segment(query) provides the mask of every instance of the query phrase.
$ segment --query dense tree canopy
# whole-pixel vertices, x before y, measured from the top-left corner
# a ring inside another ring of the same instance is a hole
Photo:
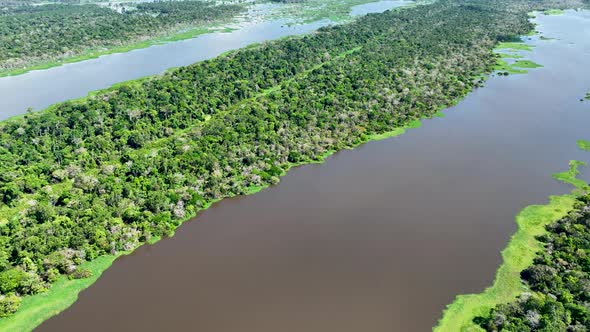
[[[328,151],[352,146],[366,140],[369,135],[382,133],[432,115],[442,108],[451,105],[480,83],[481,75],[491,71],[497,59],[492,50],[498,40],[527,33],[534,27],[527,19],[527,12],[543,3],[514,0],[489,2],[458,0],[369,15],[351,24],[324,28],[311,35],[269,43],[170,71],[160,76],[123,84],[81,100],[59,104],[46,111],[3,122],[0,126],[0,292],[0,312],[7,314],[17,309],[19,296],[41,292],[59,276],[83,277],[87,274],[77,269],[80,262],[108,253],[130,250],[153,237],[167,235],[188,217],[214,199],[246,193],[253,188],[275,183],[289,165],[319,159]]]

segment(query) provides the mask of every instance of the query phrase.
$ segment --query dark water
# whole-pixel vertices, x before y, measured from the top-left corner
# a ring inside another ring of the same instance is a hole
[[[66,311],[41,325],[38,331],[168,331],[239,332],[355,332],[428,331],[436,323],[444,307],[458,294],[480,291],[491,283],[500,261],[500,252],[515,229],[514,217],[524,206],[545,202],[548,195],[568,192],[571,188],[550,178],[550,174],[566,169],[569,159],[590,160],[590,154],[577,150],[575,140],[590,137],[590,103],[578,101],[590,88],[590,13],[569,13],[564,16],[543,16],[537,20],[546,36],[560,40],[537,41],[531,59],[546,66],[526,75],[491,78],[483,89],[476,90],[457,106],[445,112],[447,117],[424,121],[424,126],[393,139],[369,143],[354,150],[341,152],[329,158],[324,164],[304,166],[291,170],[280,184],[254,195],[222,201],[181,227],[175,236],[121,258]],[[583,172],[584,179],[590,180],[590,171]]]
[[[311,32],[319,28],[334,23],[328,19],[307,24],[288,25],[289,19],[283,19],[267,21],[263,20],[265,11],[272,5],[262,4],[253,7],[246,21],[234,26],[237,30],[227,33],[214,33],[201,35],[195,38],[121,53],[102,56],[98,58],[38,71],[33,71],[22,75],[0,78],[0,120],[24,113],[28,107],[39,110],[58,102],[85,96],[91,91],[108,87],[115,83],[160,73],[170,68],[186,65],[215,57],[227,51],[244,47],[251,44]],[[408,1],[381,1],[353,7],[351,12],[354,16],[383,11],[408,4]]]

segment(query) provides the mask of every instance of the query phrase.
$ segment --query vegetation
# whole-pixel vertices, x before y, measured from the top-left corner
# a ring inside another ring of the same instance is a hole
[[[497,45],[496,49],[501,50],[522,51],[532,51],[533,47],[532,45],[526,44],[521,41],[517,41],[519,42],[502,42]]]
[[[586,151],[590,151],[590,141],[584,140],[578,140],[577,143],[578,147],[582,150]]]
[[[495,68],[499,75],[520,74],[526,74],[528,69],[532,69],[541,67],[543,66],[529,60],[518,60],[524,58],[524,55],[514,52],[532,51],[533,46],[522,42],[521,38],[513,38],[512,41],[501,42],[496,46],[495,51],[498,52],[498,57]],[[517,60],[510,62],[506,60]],[[507,50],[511,53],[506,53]]]
[[[41,294],[67,278],[95,278],[92,269],[84,265],[99,258],[132,250],[142,243],[171,234],[180,223],[220,198],[254,192],[277,181],[291,165],[319,161],[333,151],[358,145],[368,140],[398,133],[404,128],[416,126],[417,119],[434,116],[441,109],[454,103],[480,84],[482,75],[493,70],[498,56],[491,51],[499,41],[512,40],[534,28],[525,14],[540,3],[521,0],[492,2],[443,0],[434,4],[370,15],[347,25],[323,28],[314,34],[256,46],[227,54],[219,58],[172,70],[162,75],[122,84],[80,100],[58,104],[43,112],[30,114],[0,123],[0,287],[3,315],[11,315],[20,301],[24,308],[33,294]]]
[[[212,2],[188,1],[161,1],[108,7],[93,5],[72,5],[54,4],[48,5],[20,6],[0,12],[0,73],[19,73],[37,65],[49,66],[53,64],[74,59],[78,60],[106,53],[148,46],[153,38],[166,36],[184,29],[185,39],[206,31],[202,26],[209,26],[215,22],[219,23],[242,12],[245,8],[240,5],[216,5]]]
[[[587,184],[583,180],[576,178],[579,173],[579,167],[588,165],[584,162],[573,160],[569,162],[569,167],[568,171],[563,172],[554,174],[553,177],[555,179],[572,185],[579,190],[586,191],[589,189]]]
[[[546,15],[560,15],[564,14],[564,11],[560,9],[549,9],[542,12]]]
[[[534,237],[545,233],[545,226],[565,216],[573,207],[576,200],[571,194],[563,196],[551,196],[548,204],[528,206],[519,213],[515,219],[519,229],[511,238],[507,246],[502,252],[503,263],[498,270],[493,285],[479,294],[459,295],[452,304],[447,307],[442,318],[434,330],[436,332],[450,332],[459,331],[468,332],[482,330],[472,321],[477,317],[483,315],[497,304],[511,301],[525,290],[520,281],[520,272],[532,263],[536,252],[542,247]]]
[[[588,185],[583,181],[575,177],[579,174],[578,168],[586,165],[578,161],[571,161],[568,171],[554,175],[554,178],[574,186],[574,194],[550,197],[549,204],[528,206],[519,213],[515,219],[519,229],[511,238],[507,246],[502,252],[503,263],[498,270],[493,285],[486,289],[482,293],[457,296],[454,302],[447,307],[442,318],[433,331],[437,332],[456,331],[470,332],[483,330],[479,325],[487,326],[491,309],[512,301],[520,295],[527,292],[528,288],[521,281],[521,272],[533,264],[536,259],[537,253],[544,245],[538,240],[549,233],[547,226],[564,217],[580,206],[579,198],[588,194]],[[514,330],[509,329],[505,331],[531,331],[529,330]],[[552,329],[538,331],[562,331]]]
[[[379,0],[332,0],[328,1],[324,0],[301,0],[297,1],[287,0],[273,0],[273,2],[283,3],[284,5],[274,9],[269,15],[271,18],[276,17],[288,17],[296,23],[308,23],[324,19],[328,19],[334,22],[343,22],[352,20],[351,13],[351,9],[355,6],[377,1]],[[425,0],[418,0],[422,3]]]
[[[58,279],[48,291],[31,296],[24,297],[17,314],[11,316],[6,318],[0,319],[0,331],[29,331],[40,324],[45,320],[58,313],[69,306],[76,301],[79,292],[87,287],[96,281],[103,271],[109,267],[117,256],[111,255],[104,255],[90,262],[84,263],[80,266],[90,272],[91,276],[87,278],[77,279],[73,279],[62,276]]]
[[[530,292],[522,293],[516,301],[498,305],[483,317],[478,317],[476,321],[487,331],[587,331],[590,326],[590,310],[588,306],[590,282],[590,262],[587,257],[590,250],[590,195],[581,198],[577,203],[576,209],[567,216],[546,227],[546,232],[537,238],[544,246],[537,254],[533,262],[520,273],[520,277],[528,285]]]
[[[515,66],[500,58],[499,60],[498,58],[496,65],[494,69],[499,72],[500,75],[517,74],[526,74],[528,70],[521,69]]]
[[[494,69],[499,72],[500,75],[517,74],[524,74],[528,72],[526,69],[530,69],[539,68],[543,66],[529,60],[517,60],[510,63],[505,59],[521,59],[525,56],[519,54],[511,53],[498,53],[498,58]],[[499,46],[495,50],[500,50]],[[505,45],[499,44],[503,46]]]
[[[524,68],[532,69],[533,68],[538,68],[543,67],[543,66],[532,61],[528,60],[517,60],[519,61],[515,61],[512,65],[513,67]]]

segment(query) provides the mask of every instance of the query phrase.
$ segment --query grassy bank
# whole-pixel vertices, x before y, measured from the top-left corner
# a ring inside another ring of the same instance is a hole
[[[502,252],[503,263],[498,270],[493,285],[478,294],[461,295],[457,296],[454,302],[446,308],[442,318],[434,329],[435,332],[461,332],[484,331],[472,322],[475,317],[485,315],[491,308],[500,303],[506,303],[513,300],[526,289],[520,278],[520,272],[532,264],[537,251],[542,247],[536,237],[547,232],[545,226],[565,216],[573,207],[576,200],[574,195],[551,196],[548,204],[528,206],[519,213],[515,219],[519,229],[511,238],[507,246]]]
[[[565,13],[564,10],[558,9],[549,9],[544,11],[543,14],[548,15],[563,15]]]
[[[460,331],[465,332],[484,331],[474,323],[473,319],[479,316],[484,316],[496,305],[513,301],[518,295],[528,290],[526,285],[522,282],[520,273],[532,264],[537,252],[543,248],[537,237],[547,233],[546,226],[566,216],[573,209],[578,194],[586,194],[590,189],[586,182],[577,178],[580,166],[587,166],[584,162],[573,160],[569,162],[569,170],[554,174],[552,178],[570,184],[574,187],[573,193],[559,196],[551,196],[547,205],[532,205],[525,208],[517,215],[516,222],[518,227],[517,231],[511,238],[507,246],[502,252],[502,263],[496,274],[493,285],[478,294],[459,295],[443,312],[443,316],[434,329],[435,332],[453,332]]]
[[[93,276],[82,279],[69,279],[63,275],[47,292],[25,297],[24,297],[19,310],[13,315],[9,317],[0,319],[0,331],[18,331],[23,332],[32,330],[46,320],[67,308],[77,300],[79,292],[86,288],[95,282],[100,276],[113,262],[117,256],[111,255],[107,256],[102,256],[92,261],[83,263],[81,267],[90,270]]]

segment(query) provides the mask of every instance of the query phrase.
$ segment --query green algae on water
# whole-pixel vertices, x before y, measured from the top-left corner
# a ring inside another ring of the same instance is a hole
[[[513,301],[519,295],[529,289],[522,281],[520,275],[521,271],[531,265],[536,254],[542,247],[541,243],[537,240],[538,236],[547,233],[546,226],[567,215],[574,207],[576,200],[576,193],[586,193],[590,188],[586,182],[577,178],[580,166],[586,166],[585,162],[571,160],[567,171],[553,175],[554,179],[574,185],[573,193],[559,196],[551,196],[547,205],[532,205],[525,208],[517,215],[516,220],[519,229],[511,238],[507,246],[502,252],[503,263],[498,270],[492,286],[477,294],[460,295],[444,310],[443,315],[434,329],[435,332],[450,332],[463,331],[467,332],[482,331],[484,330],[473,322],[476,317],[485,315],[496,305]]]
[[[544,11],[543,14],[548,15],[563,15],[565,13],[564,10],[558,9],[549,9]]]
[[[495,49],[500,50],[504,50],[504,49],[508,50],[525,51],[532,51],[533,47],[532,45],[527,44],[523,42],[502,42],[497,45]]]
[[[588,140],[578,140],[577,143],[578,147],[582,150],[586,151],[590,151],[590,141]]]
[[[528,69],[537,68],[543,67],[543,66],[532,61],[528,60],[518,60],[512,64],[512,67],[525,68],[530,68]]]

